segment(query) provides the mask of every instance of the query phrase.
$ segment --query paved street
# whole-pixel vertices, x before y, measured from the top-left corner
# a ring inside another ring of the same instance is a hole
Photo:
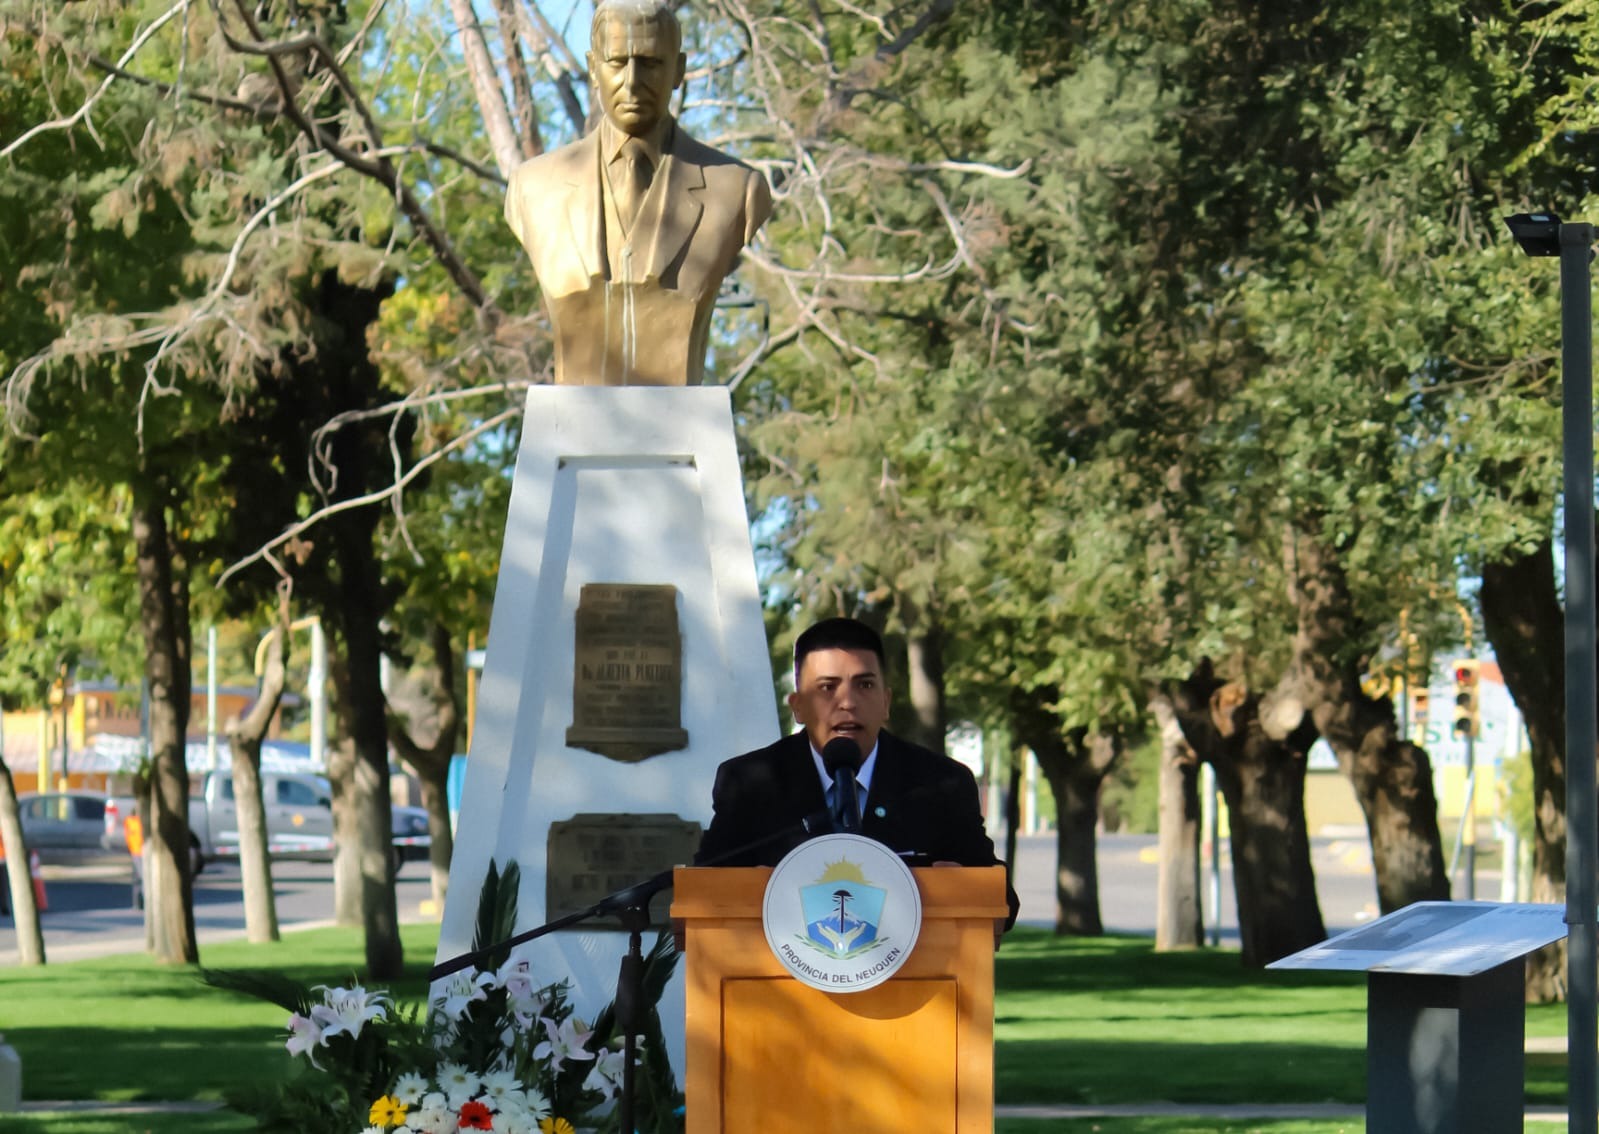
[[[43,917],[48,959],[57,961],[120,952],[143,950],[142,913],[131,908],[127,868],[119,866],[45,869],[50,907]],[[1102,919],[1108,932],[1153,934],[1157,872],[1154,836],[1102,835],[1098,844]],[[1369,853],[1363,836],[1313,839],[1313,859],[1323,914],[1329,933],[1350,929],[1377,916]],[[328,923],[332,913],[332,869],[325,863],[278,862],[274,869],[280,923],[285,930]],[[196,881],[196,924],[202,942],[242,936],[244,923],[237,868],[230,864],[210,864]],[[1048,926],[1054,919],[1054,835],[1024,837],[1019,843],[1016,879],[1023,923]],[[398,898],[402,920],[424,919],[428,889],[426,864],[410,862],[400,874]],[[1221,943],[1237,942],[1236,906],[1224,847],[1221,883]],[[16,963],[14,922],[0,916],[0,965]],[[1497,897],[1498,875],[1479,871],[1477,893],[1484,898]],[[1208,928],[1212,923],[1208,870],[1203,881]]]
[[[1154,934],[1158,869],[1154,835],[1101,835],[1097,844],[1102,922],[1109,933]],[[1312,841],[1312,860],[1323,917],[1329,934],[1351,929],[1378,916],[1368,843],[1362,835],[1316,837]],[[1015,874],[1023,924],[1050,926],[1054,921],[1054,834],[1020,839]],[[1237,918],[1228,850],[1222,843],[1220,895],[1222,944],[1237,944]],[[1203,869],[1201,886],[1207,932],[1215,925],[1208,861]],[[1478,871],[1477,894],[1485,898],[1498,896],[1498,875]]]
[[[99,867],[48,867],[44,870],[49,908],[42,916],[47,960],[58,961],[144,949],[143,913],[131,907],[129,868],[119,865]],[[332,866],[328,863],[277,861],[273,869],[280,929],[285,930],[332,923]],[[237,865],[211,862],[196,880],[195,901],[196,930],[201,943],[243,937],[245,924]],[[396,885],[401,920],[421,918],[420,905],[430,896],[426,863],[406,863]],[[0,966],[17,963],[13,918],[0,916]]]

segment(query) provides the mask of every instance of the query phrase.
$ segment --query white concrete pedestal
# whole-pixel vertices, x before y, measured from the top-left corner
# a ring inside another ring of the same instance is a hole
[[[516,469],[438,953],[441,962],[470,950],[479,891],[489,863],[515,859],[522,871],[517,932],[546,922],[546,840],[550,824],[584,813],[671,814],[707,825],[715,767],[725,758],[775,741],[779,727],[728,393],[723,387],[665,388],[537,387],[530,391]],[[566,745],[573,716],[575,617],[583,584],[673,584],[681,639],[681,721],[688,747],[630,763]],[[587,1020],[612,999],[626,934],[573,929],[546,936],[522,948],[540,984],[569,979],[574,1009]],[[680,976],[669,987],[660,1007],[674,1069],[683,1067],[683,996]],[[671,895],[661,894],[654,906],[663,911]]]

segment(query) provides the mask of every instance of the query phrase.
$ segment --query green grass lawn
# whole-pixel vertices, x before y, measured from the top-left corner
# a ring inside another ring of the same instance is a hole
[[[1364,1101],[1365,986],[1360,974],[1283,974],[1244,969],[1230,950],[1156,955],[1148,938],[1059,939],[1025,927],[1010,935],[997,961],[996,1080],[999,1103],[1360,1103]],[[139,955],[0,971],[0,1029],[23,1057],[26,1099],[220,1100],[229,1087],[272,1081],[295,1070],[283,1049],[283,1010],[206,987],[191,969],[165,967]],[[307,984],[348,982],[362,964],[359,932],[333,929],[289,934],[276,946],[210,945],[201,957],[208,968],[275,969]],[[1361,1121],[1257,1121],[1226,1123],[1168,1118],[1099,1118],[1074,1120],[1003,1119],[1000,1134],[1040,1134],[1055,1130],[1130,1134],[1360,1134]],[[199,1115],[7,1115],[0,1125],[8,1134],[227,1134],[252,1128],[249,1120],[224,1111]],[[420,1000],[437,941],[437,926],[411,925],[402,929],[408,971],[393,989],[401,999]],[[1564,1102],[1564,1067],[1539,1065],[1528,1069],[1528,1102],[1557,1105]],[[1528,1008],[1528,1034],[1563,1035],[1566,1008],[1555,1005]]]
[[[266,1081],[293,1070],[283,1048],[286,1014],[276,1006],[219,991],[202,984],[195,969],[164,966],[141,954],[0,971],[0,1030],[23,1059],[24,1098],[46,1100],[221,1100],[223,1089],[244,1082]],[[307,984],[345,983],[364,963],[359,931],[329,929],[287,934],[275,945],[255,946],[240,942],[207,946],[200,957],[207,968],[275,969]],[[402,926],[407,978],[394,986],[397,993],[420,999],[436,947],[438,926]]]
[[[196,1115],[163,1113],[131,1116],[51,1114],[6,1115],[3,1127],[7,1134],[244,1134],[256,1128],[252,1118],[227,1111],[213,1113]]]
[[[996,977],[996,1094],[1001,1103],[1041,1102],[1105,1104],[1158,1100],[1199,1103],[1363,1103],[1365,1098],[1365,979],[1362,974],[1252,971],[1243,969],[1235,952],[1215,950],[1156,955],[1148,938],[1057,939],[1041,930],[1015,930],[1001,952]],[[1565,1074],[1562,1066],[1538,1066],[1527,1070],[1527,1102],[1556,1105],[1564,1103]],[[1528,1007],[1528,1034],[1564,1035],[1565,1005]]]
[[[1202,1120],[1171,1118],[1096,1118],[1069,1120],[1001,1120],[996,1123],[996,1134],[1050,1134],[1053,1130],[1099,1134],[1362,1134],[1365,1128],[1364,1121],[1280,1121],[1220,1122],[1209,1119]]]
[[[1115,1103],[1157,1100],[1180,1102],[1363,1102],[1364,1094],[1365,993],[1363,977],[1343,974],[1285,975],[1242,970],[1236,953],[1212,951],[1156,955],[1148,938],[1109,938],[1065,944],[1040,931],[1024,931],[1002,949],[996,1008],[996,1095],[1006,1102]],[[1264,1065],[1273,1069],[1270,1077],[1257,1074]]]

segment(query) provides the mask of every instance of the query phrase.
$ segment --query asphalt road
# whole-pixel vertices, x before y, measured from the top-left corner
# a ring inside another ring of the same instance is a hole
[[[53,961],[144,950],[143,912],[132,907],[130,867],[119,865],[44,868],[48,909],[41,915],[47,960]],[[279,860],[272,867],[281,930],[331,924],[333,913],[332,864]],[[245,925],[238,867],[230,863],[209,863],[195,881],[195,922],[199,942],[243,938]],[[397,898],[402,921],[424,918],[421,906],[430,896],[427,863],[415,862],[404,865],[397,881]],[[17,963],[14,919],[0,916],[0,966]]]
[[[56,960],[143,950],[143,913],[131,908],[128,867],[119,864],[105,867],[45,868],[49,910],[43,914],[47,959]],[[1098,855],[1102,922],[1109,933],[1154,934],[1157,869],[1154,836],[1110,835],[1099,838]],[[1368,845],[1362,836],[1313,838],[1313,861],[1324,920],[1330,934],[1353,928],[1377,916]],[[329,924],[332,916],[332,865],[281,861],[273,866],[280,924],[283,929]],[[244,919],[236,866],[211,863],[196,881],[196,928],[201,942],[243,937]],[[1022,838],[1018,847],[1016,877],[1023,923],[1050,927],[1054,919],[1054,835]],[[402,920],[423,920],[431,915],[423,907],[429,896],[427,864],[409,862],[400,873],[397,897]],[[1219,939],[1224,944],[1237,942],[1236,908],[1225,846],[1221,864]],[[0,965],[17,963],[13,920],[0,916]],[[1477,875],[1477,895],[1485,900],[1498,897],[1498,875],[1484,870]],[[1214,926],[1208,866],[1202,883],[1208,927]]]

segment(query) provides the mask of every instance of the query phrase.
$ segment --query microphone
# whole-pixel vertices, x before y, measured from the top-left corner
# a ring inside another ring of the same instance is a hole
[[[833,812],[835,830],[844,833],[858,833],[860,829],[860,812],[855,774],[863,758],[859,745],[850,737],[835,737],[826,744],[822,752],[824,767],[832,778],[834,791]]]
[[[857,742],[848,737],[840,736],[828,741],[821,753],[824,765],[829,775],[835,777],[840,766],[847,765],[851,771],[858,770],[863,755]]]

